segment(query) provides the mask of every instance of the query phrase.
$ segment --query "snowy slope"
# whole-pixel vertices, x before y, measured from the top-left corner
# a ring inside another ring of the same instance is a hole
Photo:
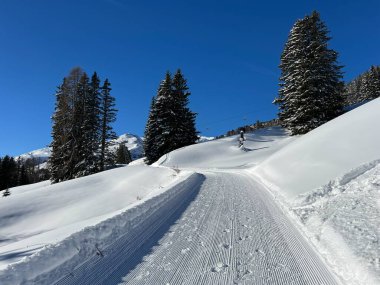
[[[121,212],[127,207],[153,194],[181,178],[175,171],[165,168],[155,168],[144,166],[129,166],[103,172],[89,176],[52,185],[48,182],[44,182],[10,189],[11,195],[0,200],[0,268],[25,256],[30,255],[48,244],[55,243],[87,226],[94,225]]]
[[[90,179],[79,186],[65,184],[59,192],[62,197],[62,205],[56,195],[44,193],[40,208],[33,194],[58,185],[48,186],[42,183],[38,187],[13,189],[10,199],[21,199],[4,210],[0,204],[0,221],[8,221],[4,225],[8,233],[0,238],[3,242],[1,258],[10,261],[34,250],[40,240],[46,243],[58,236],[61,241],[0,272],[0,284],[23,284],[24,280],[41,284],[52,284],[60,278],[59,284],[234,284],[340,284],[335,275],[345,284],[380,284],[379,267],[379,225],[380,215],[378,141],[380,98],[362,106],[326,124],[304,136],[289,137],[286,131],[277,127],[259,130],[252,134],[247,134],[244,148],[238,148],[238,135],[183,148],[165,155],[152,167],[137,165],[93,175],[91,179],[105,175],[98,188]],[[136,188],[148,195],[153,191],[161,191],[154,198],[135,204],[129,199],[138,195],[134,192],[130,197],[123,191]],[[111,188],[112,204],[104,203],[105,188]],[[27,235],[18,246],[17,237],[25,225]],[[58,221],[39,222],[51,214]],[[94,201],[86,199],[89,193],[98,193]],[[178,178],[177,169],[195,170],[198,174],[181,171]],[[28,222],[28,207],[31,207],[32,221]],[[113,202],[122,197],[126,194],[124,201]],[[279,199],[279,193],[289,199]],[[160,184],[169,185],[160,190]],[[73,204],[74,199],[80,201],[78,205]],[[75,184],[83,180],[70,181]],[[7,235],[13,239],[8,243]],[[39,235],[40,226],[44,232]],[[12,228],[13,219],[17,224]]]
[[[192,145],[185,148],[179,149],[172,152],[168,155],[163,156],[157,163],[162,165],[171,167],[190,168],[245,168],[254,166],[296,138],[289,137],[285,130],[279,127],[271,127],[273,128],[261,129],[253,133],[249,133],[245,134],[246,140],[244,143],[244,148],[238,148],[238,136],[233,136],[212,141],[200,144]]]
[[[257,167],[254,172],[274,188],[278,188],[280,193],[290,199],[321,186],[338,177],[363,164],[380,158],[380,99],[376,99],[341,116],[329,122],[301,137],[277,152]]]

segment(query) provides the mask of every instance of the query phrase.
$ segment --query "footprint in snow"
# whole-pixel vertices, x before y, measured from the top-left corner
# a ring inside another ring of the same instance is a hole
[[[228,265],[221,262],[217,262],[215,266],[214,267],[213,266],[211,270],[212,272],[216,272],[217,273],[222,271],[228,267]]]
[[[190,248],[185,248],[187,249],[182,249],[181,252],[182,254],[186,254],[189,250],[190,252]]]
[[[226,249],[230,249],[233,247],[229,244],[226,243],[222,244],[219,246],[222,247]]]

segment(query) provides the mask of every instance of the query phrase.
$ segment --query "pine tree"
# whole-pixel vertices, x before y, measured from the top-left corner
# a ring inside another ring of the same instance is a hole
[[[152,101],[148,120],[145,131],[144,149],[147,163],[152,163],[158,159],[163,155],[178,148],[195,143],[198,138],[195,126],[195,118],[196,114],[190,111],[188,107],[188,97],[190,94],[185,79],[179,69],[172,80],[170,73],[167,72],[165,78],[161,83],[158,90],[157,95]]]
[[[198,140],[198,133],[196,130],[195,124],[196,114],[194,113],[188,108],[190,92],[185,79],[182,74],[179,68],[174,76],[172,84],[173,88],[173,95],[175,107],[176,116],[177,118],[175,128],[175,134],[173,139],[176,141],[175,146],[177,148],[193,144]]]
[[[101,172],[105,169],[105,165],[109,164],[113,164],[115,160],[114,154],[108,149],[111,144],[111,140],[116,139],[116,135],[111,125],[116,119],[115,98],[111,96],[110,92],[111,90],[109,81],[106,79],[101,89],[101,102],[100,107],[101,129],[101,143],[100,156],[99,167]]]
[[[343,99],[342,95],[343,89],[341,66],[337,65],[337,53],[333,50],[328,48],[328,42],[330,39],[326,25],[321,21],[318,13],[314,11],[311,15],[297,21],[294,25],[290,33],[283,52],[281,56],[281,71],[279,95],[274,102],[279,105],[279,118],[284,126],[290,130],[292,135],[299,134],[303,134],[323,124],[341,114],[343,107]]]
[[[146,163],[151,164],[157,160],[160,156],[158,152],[157,145],[157,141],[161,132],[160,128],[158,124],[158,115],[155,102],[155,97],[153,97],[151,102],[148,120],[145,128],[144,137],[144,152],[146,159],[145,158]]]
[[[128,164],[132,161],[130,153],[128,149],[125,145],[124,143],[119,143],[119,145],[116,152],[116,163],[119,164]]]
[[[78,146],[78,141],[81,141],[81,122],[83,110],[83,104],[82,99],[78,94],[78,88],[80,80],[84,73],[80,68],[74,68],[70,73],[68,77],[64,78],[63,83],[58,88],[56,94],[56,102],[55,111],[52,118],[53,123],[52,134],[52,144],[51,142],[52,153],[49,159],[49,167],[51,174],[51,181],[54,183],[75,178],[75,171],[80,158],[78,153],[80,146]]]
[[[17,186],[18,171],[17,164],[13,157],[6,155],[1,159],[0,174],[0,190],[3,190],[12,187]]]
[[[362,91],[364,96],[363,101],[366,100],[372,100],[376,98],[380,97],[380,70],[374,66],[371,66],[370,70],[369,71],[365,73],[363,82]]]

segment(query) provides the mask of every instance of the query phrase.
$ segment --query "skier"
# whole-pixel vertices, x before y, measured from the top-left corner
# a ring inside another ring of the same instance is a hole
[[[239,145],[239,147],[242,147],[245,140],[244,133],[244,132],[242,129],[240,132]]]

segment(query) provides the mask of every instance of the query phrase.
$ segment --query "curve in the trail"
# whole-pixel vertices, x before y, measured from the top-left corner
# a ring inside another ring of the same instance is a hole
[[[185,203],[177,209],[166,209],[146,231],[123,244],[115,244],[115,248],[94,263],[83,265],[82,270],[58,284],[155,284],[281,284],[337,284],[336,280],[319,257],[279,208],[263,187],[247,175],[222,172],[204,172],[205,180],[196,196],[189,197],[192,203]]]

